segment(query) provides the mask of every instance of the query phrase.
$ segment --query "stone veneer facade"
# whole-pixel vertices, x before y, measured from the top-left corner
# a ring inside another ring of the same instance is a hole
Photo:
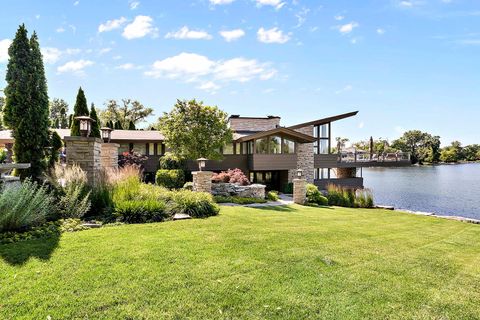
[[[250,197],[252,198],[265,199],[265,190],[266,186],[261,184],[255,184],[244,186],[232,183],[212,183],[211,187],[213,195],[228,196]]]
[[[293,180],[297,178],[297,170],[302,168],[303,172],[303,178],[309,183],[314,183],[314,152],[313,143],[306,143],[300,144],[300,142],[297,146],[297,168],[288,170],[288,182],[293,182]],[[295,131],[311,136],[313,132],[313,126],[311,125],[296,129]]]
[[[211,180],[213,173],[214,172],[206,171],[195,171],[197,172],[192,172],[193,184],[193,191],[211,193],[212,189],[212,184]]]
[[[306,185],[307,181],[304,179],[293,179],[293,199],[294,203],[303,205],[306,201]]]
[[[93,186],[96,182],[98,177],[98,173],[101,169],[101,161],[102,139],[91,137],[76,137],[65,137],[65,142],[67,158],[67,165],[77,164],[87,173],[88,183]]]
[[[280,124],[280,117],[261,118],[235,117],[230,117],[229,122],[230,128],[235,131],[264,131],[271,130],[277,128]]]
[[[101,156],[100,154],[101,162],[101,167],[104,168],[118,168],[118,150],[120,145],[115,143],[102,143],[101,146]]]

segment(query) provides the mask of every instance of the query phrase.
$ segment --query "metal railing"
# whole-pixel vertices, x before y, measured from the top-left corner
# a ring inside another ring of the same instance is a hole
[[[356,162],[410,162],[410,153],[406,152],[386,153],[380,153],[372,154],[368,153],[348,152],[340,152],[338,155],[338,161],[341,162],[353,163]]]

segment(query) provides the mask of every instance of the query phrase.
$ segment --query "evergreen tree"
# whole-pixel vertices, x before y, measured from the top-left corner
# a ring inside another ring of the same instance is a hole
[[[69,128],[69,120],[67,118],[67,110],[64,108],[63,107],[60,111],[60,127],[61,129],[65,129]]]
[[[74,113],[72,118],[71,131],[71,136],[80,136],[80,124],[79,120],[75,120],[75,117],[82,116],[89,116],[89,112],[87,104],[87,101],[84,92],[81,87],[80,87],[77,94],[76,101],[74,108]]]
[[[134,125],[133,121],[131,121],[129,122],[129,126],[128,130],[136,130],[135,123]]]
[[[68,128],[71,128],[73,121],[73,114],[70,114],[68,118]]]
[[[49,118],[47,85],[42,56],[36,33],[28,40],[26,27],[22,24],[18,29],[14,40],[9,49],[9,59],[6,76],[7,86],[5,90],[6,100],[4,119],[12,131],[12,135],[15,140],[13,149],[15,161],[21,163],[30,163],[31,167],[27,170],[19,170],[21,179],[31,176],[35,179],[39,178],[45,168],[45,149],[49,144]]]
[[[60,127],[59,119],[57,119],[59,118],[55,119],[53,125],[51,126],[55,129],[61,128]]]
[[[118,122],[115,122],[114,129],[117,130],[123,130],[123,129],[122,125],[120,121],[116,121]]]
[[[90,137],[92,137],[101,138],[100,129],[100,121],[98,118],[96,110],[94,105],[92,102],[91,107],[90,114],[90,118],[92,118],[94,120],[91,127]]]
[[[58,134],[57,132],[52,130],[50,133],[50,152],[49,156],[48,163],[49,168],[52,168],[59,159],[59,149],[62,147],[63,143],[61,138]]]
[[[107,127],[112,128],[110,129],[114,129],[114,125],[112,120],[110,120],[107,125]]]

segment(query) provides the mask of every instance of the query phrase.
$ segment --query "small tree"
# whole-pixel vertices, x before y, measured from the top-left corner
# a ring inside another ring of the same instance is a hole
[[[227,114],[215,106],[206,106],[201,102],[194,100],[177,100],[177,102],[169,113],[164,113],[160,120],[160,130],[165,137],[166,141],[166,146],[171,149],[176,156],[182,159],[195,159],[203,157],[214,160],[219,160],[223,157],[220,150],[225,144],[231,143],[232,139],[232,132],[228,126]]]
[[[48,163],[49,168],[52,168],[59,159],[59,151],[63,144],[61,138],[56,131],[51,131],[50,134],[50,152],[49,156]]]
[[[50,121],[53,127],[56,128],[60,128],[64,129],[67,128],[67,118],[68,108],[69,108],[68,104],[65,100],[56,98],[54,98],[49,104],[50,113],[49,118],[50,116]]]
[[[97,113],[94,105],[93,103],[91,104],[90,115],[88,116],[94,120],[92,124],[90,135],[90,137],[92,137],[101,138],[100,129],[100,121],[97,115]]]
[[[134,125],[133,121],[130,121],[129,124],[128,130],[136,130],[135,123]]]
[[[71,128],[71,136],[80,136],[80,124],[79,120],[75,120],[75,117],[82,116],[89,116],[89,112],[87,104],[87,101],[84,92],[81,87],[80,87],[77,94],[76,101],[74,108],[74,113],[72,119]]]
[[[129,128],[129,124],[131,121],[135,125],[141,122],[145,121],[145,119],[153,114],[153,109],[151,108],[145,107],[142,103],[137,100],[127,99],[122,99],[120,104],[116,100],[112,99],[105,103],[105,109],[100,113],[100,117],[104,123],[111,121],[118,123],[121,128],[125,129]]]

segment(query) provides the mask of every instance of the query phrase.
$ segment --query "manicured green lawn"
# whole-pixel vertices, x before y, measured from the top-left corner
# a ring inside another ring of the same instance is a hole
[[[219,216],[207,219],[139,225],[127,225],[63,234],[60,239],[30,241],[0,246],[0,319],[45,319],[50,315],[52,319],[184,319],[412,319],[480,319],[480,225],[378,210],[330,208],[314,208],[293,206],[261,209],[223,207]]]

